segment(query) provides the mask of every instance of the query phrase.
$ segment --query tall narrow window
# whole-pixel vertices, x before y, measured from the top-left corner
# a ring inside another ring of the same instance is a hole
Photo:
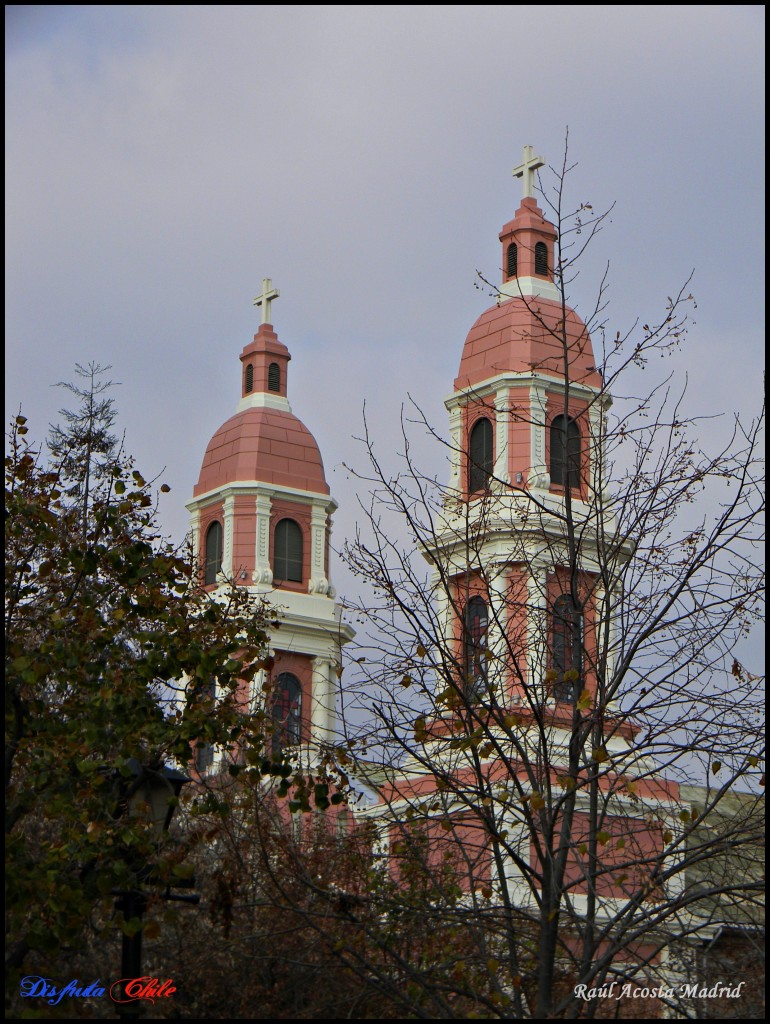
[[[493,471],[493,462],[492,423],[484,418],[477,421],[471,432],[469,441],[468,474],[468,489],[471,494],[475,492],[487,489],[489,480]]]
[[[245,393],[250,393],[253,391],[254,373],[254,367],[252,363],[246,365],[245,378]]]
[[[561,595],[554,603],[552,613],[551,638],[552,667],[558,674],[554,687],[555,700],[563,702],[574,702],[582,688],[582,653],[583,631],[582,615],[569,595]],[[566,673],[577,673],[577,678],[564,678]]]
[[[271,716],[273,727],[273,755],[278,757],[285,747],[298,745],[301,741],[301,686],[298,679],[292,673],[281,673],[276,680],[272,700]]]
[[[208,771],[212,766],[214,761],[214,746],[210,743],[199,740],[195,747],[194,760],[194,765],[197,771],[201,773]],[[203,686],[200,693],[201,702],[205,704],[211,702],[212,710],[216,692],[216,683],[212,678],[208,683]]]
[[[507,249],[507,266],[506,264],[507,275],[510,277],[516,276],[517,272],[517,247],[516,243],[510,243]]]
[[[487,683],[487,656],[488,609],[485,601],[477,596],[470,599],[465,609],[464,666],[466,681],[466,696],[470,699],[478,699],[485,694]]]
[[[211,585],[217,583],[217,577],[222,567],[223,547],[222,541],[223,537],[222,524],[215,520],[209,527],[206,534],[205,551],[205,585]]]
[[[280,392],[281,386],[281,373],[279,364],[274,362],[269,365],[268,372],[268,390],[274,392]]]
[[[212,767],[214,758],[214,748],[212,744],[208,743],[203,743],[195,747],[194,764],[196,771],[200,774],[206,772]]]
[[[580,487],[581,451],[581,436],[577,421],[560,414],[553,419],[550,429],[550,477],[553,484],[576,489]]]
[[[276,582],[287,581],[302,582],[303,576],[303,538],[301,528],[294,520],[286,518],[279,521],[275,528],[274,541],[274,556],[273,577]]]
[[[535,273],[544,276],[548,276],[548,252],[546,244],[542,242],[538,242],[535,246]]]

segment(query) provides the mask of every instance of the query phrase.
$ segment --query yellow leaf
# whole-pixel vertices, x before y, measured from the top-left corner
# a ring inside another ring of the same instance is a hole
[[[592,757],[596,762],[601,763],[608,759],[608,755],[605,747],[601,746],[593,749],[592,753]]]

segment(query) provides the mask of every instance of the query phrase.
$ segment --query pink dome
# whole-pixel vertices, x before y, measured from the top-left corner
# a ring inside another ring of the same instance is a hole
[[[508,372],[537,372],[564,380],[563,346],[558,339],[562,317],[562,304],[544,297],[514,297],[503,301],[481,314],[467,335],[454,390],[466,390],[489,378]],[[567,307],[566,320],[569,349],[569,377],[571,382],[601,388],[602,380],[596,368],[590,337],[583,321]]]
[[[258,482],[326,494],[330,493],[325,477],[322,460],[316,441],[304,425],[291,412],[261,407],[242,410],[225,422],[214,435],[206,450],[198,482],[194,489],[194,497],[234,482]]]

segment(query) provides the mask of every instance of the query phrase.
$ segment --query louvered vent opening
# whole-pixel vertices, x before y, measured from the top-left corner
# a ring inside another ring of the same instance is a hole
[[[469,463],[468,486],[470,494],[487,489],[489,479],[493,471],[492,425],[488,419],[480,419],[475,425],[471,431],[469,447]]]
[[[546,243],[538,242],[535,247],[535,273],[544,276],[548,274],[548,252]]]
[[[582,643],[583,627],[582,614],[576,607],[570,596],[562,595],[554,602],[552,614],[551,637],[551,666],[558,674],[554,687],[554,696],[557,701],[566,702],[574,702],[582,687],[580,678],[582,674]],[[564,674],[573,672],[578,675],[578,679],[565,679]]]
[[[223,535],[222,526],[218,521],[214,521],[210,526],[206,534],[205,549],[205,585],[212,585],[216,583],[218,574],[222,568],[223,545]]]
[[[508,247],[507,252],[507,265],[506,270],[509,277],[517,276],[517,246],[515,243],[511,243]]]
[[[280,366],[276,363],[270,363],[268,371],[268,390],[279,393],[281,385],[281,375]]]
[[[297,523],[290,519],[283,519],[276,525],[274,540],[274,560],[273,573],[275,582],[290,581],[302,583],[303,575],[303,538],[301,529]]]
[[[552,483],[561,486],[569,486],[576,489],[580,487],[581,444],[581,437],[578,425],[573,419],[561,415],[554,418],[550,430],[550,475]]]
[[[246,367],[245,376],[245,391],[247,394],[253,392],[254,376],[254,369],[253,364],[249,363]]]
[[[476,596],[469,601],[465,611],[464,665],[466,678],[465,695],[469,700],[476,700],[482,697],[486,689],[487,679],[487,647],[488,613],[486,604],[482,598]]]
[[[278,756],[285,747],[298,745],[301,741],[301,713],[302,693],[300,681],[293,674],[281,673],[277,678],[272,701],[273,739],[273,755]]]

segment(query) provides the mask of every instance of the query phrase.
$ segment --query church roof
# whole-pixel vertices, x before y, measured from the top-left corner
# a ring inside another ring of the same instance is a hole
[[[507,372],[536,372],[564,380],[564,351],[560,339],[563,314],[561,303],[543,296],[507,297],[480,315],[467,335],[454,390],[465,390],[485,380]],[[601,388],[601,378],[596,368],[590,337],[584,323],[568,306],[566,312],[566,334],[568,342],[569,378],[571,382]]]
[[[194,489],[195,497],[213,489],[235,482],[259,482],[325,494],[329,493],[319,448],[312,434],[297,417],[288,411],[269,408],[247,408],[235,414],[216,431],[206,450],[198,482]]]
[[[272,301],[280,295],[267,277],[263,282],[263,291],[253,302],[262,308],[262,322],[252,341],[241,352],[241,400],[234,415],[217,430],[206,449],[198,482],[194,489],[194,497],[233,483],[265,483],[280,488],[290,488],[324,494],[330,494],[319,449],[313,435],[292,412],[287,397],[287,371],[291,357],[287,348],[278,338],[270,322]]]
[[[523,179],[523,197],[514,218],[501,229],[503,279],[496,305],[482,313],[467,335],[455,384],[455,391],[464,391],[505,373],[543,374],[565,382],[565,373],[569,382],[601,389],[602,379],[596,368],[589,332],[581,318],[563,302],[557,279],[561,256],[556,227],[545,218],[535,199],[535,173],[546,161],[535,155],[531,146],[525,146],[523,164],[513,170],[514,176]],[[567,364],[565,368],[565,341],[567,350]]]

